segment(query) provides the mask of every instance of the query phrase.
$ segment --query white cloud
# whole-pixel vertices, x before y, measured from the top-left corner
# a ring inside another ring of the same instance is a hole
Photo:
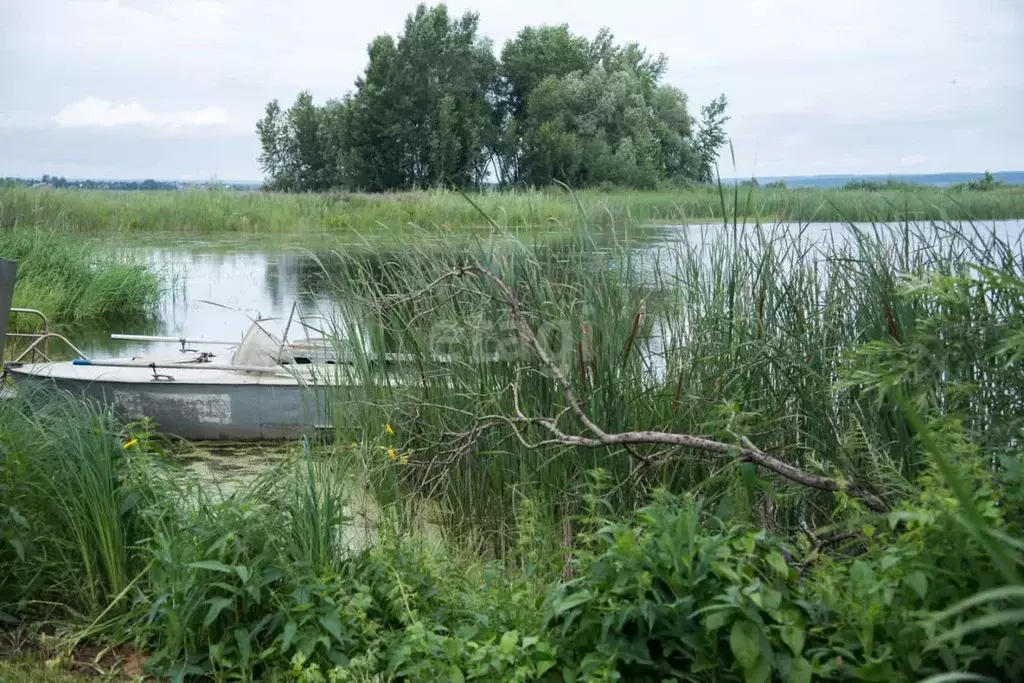
[[[125,102],[113,102],[93,96],[87,96],[62,108],[52,119],[58,126],[71,128],[80,127],[100,127],[105,128],[138,125],[170,127],[174,128],[219,125],[229,122],[228,112],[223,107],[211,106],[196,110],[189,110],[165,113],[153,112],[137,101]]]

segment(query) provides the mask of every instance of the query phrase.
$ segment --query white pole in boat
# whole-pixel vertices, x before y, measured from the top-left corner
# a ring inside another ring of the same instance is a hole
[[[111,334],[110,338],[114,340],[140,341],[163,342],[174,342],[183,344],[199,344],[222,345],[235,346],[241,342],[235,341],[211,340],[207,339],[183,337],[157,336],[124,334]]]

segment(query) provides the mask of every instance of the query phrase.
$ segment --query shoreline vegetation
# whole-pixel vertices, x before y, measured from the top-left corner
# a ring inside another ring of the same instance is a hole
[[[60,681],[88,670],[111,680],[153,678],[181,683],[658,682],[754,683],[1024,681],[1024,236],[993,221],[1024,219],[1024,187],[1003,186],[990,175],[951,189],[860,181],[840,190],[711,184],[724,139],[725,97],[716,98],[692,118],[686,95],[662,82],[666,61],[603,31],[588,39],[561,27],[526,27],[497,54],[473,15],[420,5],[397,36],[378,36],[353,92],[319,106],[304,92],[285,110],[274,100],[257,126],[268,192],[57,189],[0,183],[0,255],[19,261],[18,303],[41,307],[64,326],[153,311],[161,293],[160,275],[102,251],[113,244],[162,238],[313,247],[302,282],[328,309],[318,324],[360,381],[327,396],[334,438],[283,445],[283,456],[225,487],[182,466],[196,451],[160,436],[149,419],[127,424],[108,408],[64,392],[29,387],[0,402],[0,679]],[[716,228],[673,231],[669,241],[650,227],[698,223]],[[369,362],[367,346],[393,354],[394,362]],[[839,223],[839,231],[816,231],[811,222]],[[495,176],[503,190],[482,189]]]
[[[40,309],[49,319],[53,332],[84,326],[146,321],[156,313],[164,285],[163,277],[144,264],[128,261],[109,254],[105,249],[76,240],[74,236],[40,227],[16,225],[0,225],[0,257],[17,262],[17,276],[12,307]],[[34,317],[24,317],[14,314],[9,323],[11,330],[26,332],[40,322]]]
[[[876,226],[815,250],[806,248],[800,227],[722,230],[710,241],[675,243],[651,262],[628,258],[626,245],[595,247],[595,230],[580,227],[556,247],[408,242],[382,262],[371,255],[339,253],[324,265],[323,283],[346,308],[327,330],[337,345],[358,352],[354,322],[366,325],[374,344],[412,355],[418,383],[388,383],[392,366],[356,364],[368,398],[339,402],[333,444],[302,444],[250,484],[226,492],[183,471],[147,423],[124,424],[108,411],[65,394],[26,392],[0,406],[0,629],[13,659],[74,663],[85,650],[104,671],[139,671],[173,681],[628,681],[703,680],[722,683],[839,681],[1016,680],[1023,676],[1024,477],[1019,436],[1024,420],[1024,328],[1021,241],[945,223],[940,231],[913,225]],[[560,354],[534,342],[548,322],[564,331]],[[518,351],[500,364],[467,352],[496,345]],[[438,338],[462,361],[438,366]]]
[[[1024,187],[1009,186],[982,191],[927,187],[889,189],[883,185],[879,188],[850,190],[786,189],[766,187],[731,187],[699,186],[686,189],[653,191],[591,190],[572,192],[557,188],[545,190],[471,193],[465,197],[457,191],[433,190],[372,194],[347,193],[297,194],[203,190],[145,192],[59,190],[8,185],[0,188],[0,229],[45,230],[59,235],[118,236],[178,235],[184,237],[244,236],[249,237],[301,236],[339,238],[381,237],[417,232],[490,230],[474,203],[504,230],[541,233],[572,230],[582,223],[593,229],[627,229],[644,226],[699,223],[779,224],[813,222],[892,223],[942,221],[986,221],[1024,218]]]

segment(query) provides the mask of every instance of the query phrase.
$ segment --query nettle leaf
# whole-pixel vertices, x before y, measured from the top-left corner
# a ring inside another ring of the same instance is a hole
[[[236,644],[237,645],[243,669],[248,667],[248,663],[251,656],[251,637],[249,631],[243,628],[236,628],[233,633]]]
[[[788,578],[790,569],[785,559],[781,553],[777,551],[773,551],[768,554],[767,559],[769,566],[782,578]]]
[[[789,675],[787,679],[788,683],[811,683],[813,676],[813,669],[811,664],[806,659],[802,658],[796,658],[791,661]]]
[[[711,613],[707,616],[704,622],[704,626],[705,630],[712,632],[717,630],[728,624],[732,619],[732,611],[727,609],[726,609]]]
[[[501,638],[499,644],[499,651],[505,655],[510,655],[515,652],[518,641],[519,635],[517,630],[513,630],[505,633]]]
[[[187,567],[193,569],[201,569],[219,572],[226,574],[233,574],[235,570],[231,567],[218,561],[207,560],[202,561],[198,561],[188,564]]]
[[[281,648],[283,652],[286,652],[290,646],[297,632],[298,627],[295,621],[289,620],[284,627],[282,635],[282,643]]]
[[[334,612],[328,612],[318,618],[318,621],[324,629],[340,643],[344,643],[342,632],[342,625],[338,613]]]
[[[757,663],[760,654],[759,629],[755,624],[749,621],[738,621],[733,624],[729,640],[731,650],[736,660],[744,670],[752,669]]]
[[[852,563],[849,571],[851,580],[860,587],[864,589],[870,588],[874,583],[874,574],[870,566],[865,562],[861,560],[857,560]]]
[[[891,553],[887,553],[882,557],[880,565],[883,571],[887,571],[900,563],[901,559],[897,554]]]
[[[799,609],[790,607],[782,611],[781,615],[783,624],[801,627],[804,625],[804,619]],[[805,604],[803,601],[797,601],[797,603],[806,608],[810,608],[810,605]]]
[[[772,588],[766,586],[762,588],[761,595],[762,598],[761,603],[763,608],[770,612],[774,612],[780,608],[782,601],[782,594],[778,591]]]
[[[922,600],[926,597],[928,586],[928,580],[926,575],[922,572],[918,570],[910,573],[906,578],[907,583]]]
[[[745,668],[744,673],[744,679],[745,683],[765,683],[770,679],[771,673],[771,664],[769,658],[764,656],[759,656],[754,666],[750,668]]]
[[[592,595],[589,590],[584,590],[565,596],[561,596],[555,599],[552,604],[552,610],[556,615],[560,615],[581,605],[587,602],[591,599]]]
[[[783,641],[791,650],[795,656],[799,656],[803,649],[805,641],[806,635],[805,631],[801,628],[794,626],[787,625],[781,627],[780,634]]]
[[[209,601],[210,605],[209,609],[202,623],[204,629],[208,627],[216,620],[221,611],[233,604],[233,600],[226,598],[216,598]]]
[[[271,583],[277,580],[283,576],[283,571],[276,567],[269,567],[264,570],[262,580],[263,585]]]

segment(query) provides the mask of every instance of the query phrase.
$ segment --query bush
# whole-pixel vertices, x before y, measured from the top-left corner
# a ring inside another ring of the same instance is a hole
[[[1024,561],[1021,545],[1021,468],[993,467],[972,452],[958,423],[932,420],[923,434],[940,435],[959,479],[951,483],[935,463],[915,482],[919,492],[883,516],[844,501],[831,534],[775,535],[691,497],[657,492],[645,508],[622,518],[597,489],[587,494],[588,512],[580,520],[569,580],[463,557],[445,542],[397,534],[384,522],[378,542],[366,550],[332,546],[348,522],[344,466],[307,449],[253,489],[223,497],[189,481],[184,473],[139,472],[138,454],[154,450],[144,432],[124,433],[93,411],[72,424],[105,446],[94,457],[75,446],[66,457],[88,471],[111,472],[108,500],[118,501],[118,522],[84,512],[77,526],[59,510],[96,487],[72,486],[54,502],[40,485],[53,460],[23,458],[48,454],[51,443],[31,429],[5,441],[0,473],[0,567],[4,620],[25,623],[54,615],[35,601],[66,602],[62,618],[90,626],[78,636],[109,642],[131,641],[148,656],[148,671],[171,680],[369,681],[374,680],[800,681],[815,680],[914,681],[931,674],[958,671],[1007,680],[1024,675],[1021,622],[1011,617],[1022,592],[1004,578],[1003,556],[1017,573]],[[121,583],[104,570],[74,593],[66,576],[82,576],[87,562],[108,567],[82,540],[115,526],[120,530]],[[54,426],[44,416],[71,417],[60,396],[31,410],[21,407],[17,424],[9,403],[0,406],[3,427]],[[975,515],[984,521],[983,534],[966,522]],[[314,509],[326,526],[307,524]],[[969,508],[958,496],[969,490]]]
[[[1024,635],[1019,622],[972,631],[940,643],[936,613],[969,597],[1002,585],[998,564],[963,522],[963,513],[953,493],[934,470],[921,477],[922,494],[883,517],[859,511],[848,523],[848,540],[831,553],[804,539],[783,539],[745,524],[715,518],[698,502],[665,494],[628,520],[599,519],[576,568],[580,578],[553,586],[545,603],[545,618],[567,680],[807,681],[812,680],[909,681],[949,671],[965,671],[1002,680],[1024,676]],[[965,473],[976,510],[1002,535],[1019,537],[1021,526],[1008,521],[1007,511],[1021,511],[1020,478],[998,480],[991,472],[976,466]],[[997,612],[991,604],[979,613],[990,617]],[[1015,563],[1024,564],[1024,554],[1016,553]]]
[[[625,523],[603,520],[592,540],[593,548],[582,555],[578,567],[580,578],[553,588],[545,605],[548,626],[554,631],[567,680],[609,680],[654,681],[691,677],[695,680],[768,680],[773,670],[787,680],[807,680],[812,667],[804,657],[805,625],[814,622],[820,610],[800,600],[798,573],[786,563],[787,550],[780,540],[741,525],[727,524],[705,513],[700,504],[666,495]]]

